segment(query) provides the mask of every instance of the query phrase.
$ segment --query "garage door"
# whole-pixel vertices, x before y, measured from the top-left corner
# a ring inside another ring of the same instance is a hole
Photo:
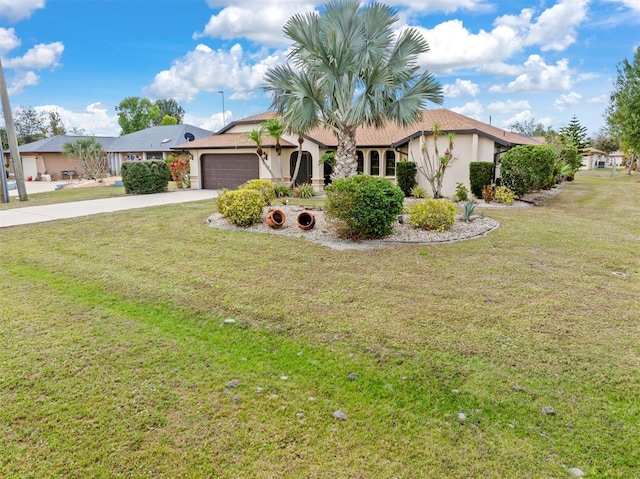
[[[235,188],[249,180],[259,178],[259,164],[257,156],[253,153],[249,154],[206,154],[201,157],[202,187],[205,189]]]

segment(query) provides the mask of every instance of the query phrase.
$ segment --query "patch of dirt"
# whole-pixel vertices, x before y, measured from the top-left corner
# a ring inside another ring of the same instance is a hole
[[[111,186],[117,181],[121,181],[122,178],[119,175],[110,177],[98,180],[83,180],[85,179],[78,180],[74,180],[63,188],[69,189],[72,188],[79,188],[96,187]]]

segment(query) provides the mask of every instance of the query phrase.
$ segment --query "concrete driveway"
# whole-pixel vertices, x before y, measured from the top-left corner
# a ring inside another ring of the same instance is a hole
[[[27,206],[0,211],[0,228],[85,216],[96,214],[133,209],[203,200],[216,198],[220,192],[216,190],[196,190],[186,189],[161,193],[145,195],[128,195],[123,197],[99,199],[39,206]],[[55,184],[61,182],[27,182],[27,195],[38,192],[55,190]]]

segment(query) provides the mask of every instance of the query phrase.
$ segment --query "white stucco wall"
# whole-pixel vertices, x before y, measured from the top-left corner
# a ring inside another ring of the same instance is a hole
[[[469,173],[470,162],[483,161],[493,163],[494,149],[494,141],[474,134],[457,135],[454,139],[453,158],[445,172],[442,185],[442,195],[451,198],[455,193],[456,183],[460,182],[468,189],[470,188]],[[409,158],[417,162],[420,169],[425,169],[426,157],[421,153],[420,138],[415,138],[410,144],[410,153]],[[433,195],[431,186],[425,175],[418,172],[418,184],[427,191],[428,195]],[[435,156],[435,143],[432,136],[427,136],[426,141],[426,150],[432,161]],[[444,136],[438,139],[438,150],[441,157],[448,148],[448,138]]]

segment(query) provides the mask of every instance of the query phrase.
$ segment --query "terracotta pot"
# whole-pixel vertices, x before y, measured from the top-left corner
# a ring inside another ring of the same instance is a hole
[[[312,212],[306,211],[302,211],[304,212],[299,213],[296,220],[299,227],[304,230],[308,230],[312,229],[315,225],[315,217]]]
[[[273,209],[268,212],[266,218],[266,222],[269,227],[276,229],[280,228],[284,224],[286,220],[285,214],[281,210]]]

